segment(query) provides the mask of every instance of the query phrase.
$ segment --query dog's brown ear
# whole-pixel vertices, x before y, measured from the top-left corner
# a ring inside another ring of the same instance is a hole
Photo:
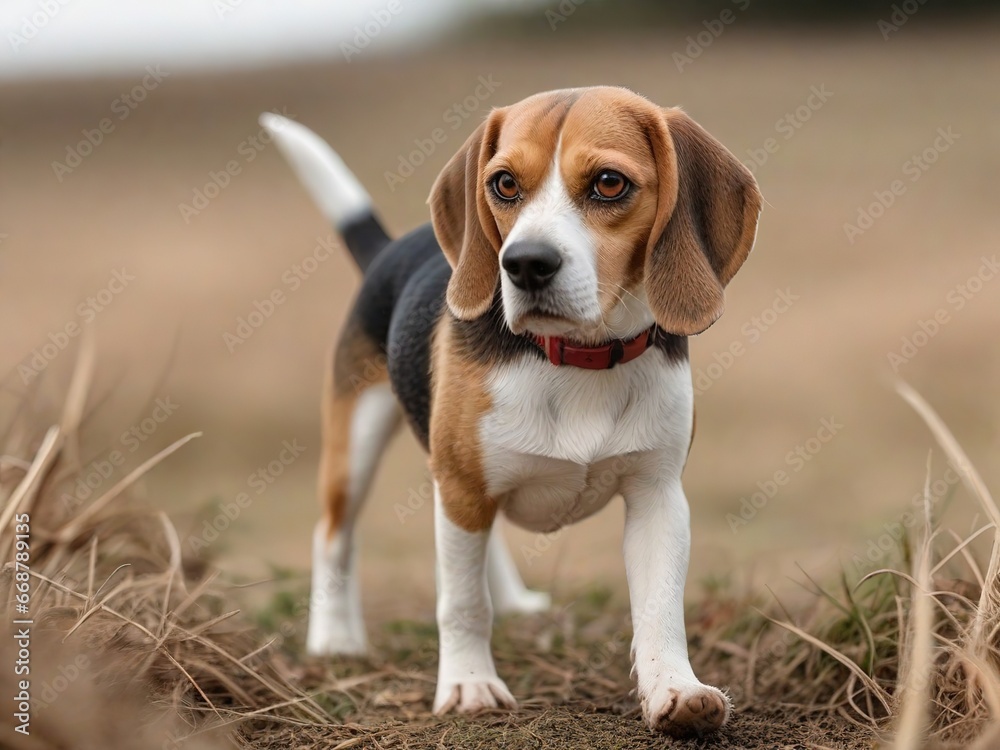
[[[647,249],[645,265],[645,284],[649,305],[658,324],[666,331],[680,335],[692,335],[705,330],[720,317],[724,309],[724,288],[745,261],[754,242],[762,198],[751,173],[734,155],[679,109],[666,109],[652,124],[648,131],[658,169],[659,191],[657,210]]]
[[[484,123],[480,125],[446,165],[434,183],[428,200],[435,234],[453,270],[447,290],[447,305],[457,318],[469,320],[480,316],[488,310],[493,300],[499,276],[499,256],[501,237],[486,200],[483,169],[495,153],[502,120],[502,111],[494,110]]]

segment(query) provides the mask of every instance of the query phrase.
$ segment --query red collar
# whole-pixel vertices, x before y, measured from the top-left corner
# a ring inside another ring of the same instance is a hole
[[[647,350],[653,341],[655,325],[629,340],[615,339],[602,345],[590,347],[573,344],[560,337],[547,337],[531,334],[530,338],[544,351],[553,365],[569,365],[585,369],[598,370],[612,369],[616,364],[625,363],[637,358]]]

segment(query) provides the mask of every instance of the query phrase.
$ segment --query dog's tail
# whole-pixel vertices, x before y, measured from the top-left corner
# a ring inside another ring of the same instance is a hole
[[[390,239],[373,211],[371,197],[335,151],[317,134],[295,121],[273,113],[263,113],[259,119],[260,124],[269,133],[316,204],[340,234],[363,273]]]

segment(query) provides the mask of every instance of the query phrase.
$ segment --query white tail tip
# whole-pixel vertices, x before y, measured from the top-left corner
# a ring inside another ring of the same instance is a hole
[[[307,127],[286,117],[266,111],[259,116],[259,123],[271,136],[299,179],[307,189],[314,202],[338,229],[371,213],[371,198],[358,180],[328,143]]]

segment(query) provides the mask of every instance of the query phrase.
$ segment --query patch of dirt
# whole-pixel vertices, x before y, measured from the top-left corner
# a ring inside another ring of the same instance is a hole
[[[300,660],[299,620],[275,618],[273,610],[262,618],[293,636],[283,644],[289,681],[298,683],[344,725],[321,727],[246,727],[241,735],[246,747],[259,748],[630,748],[824,748],[852,750],[873,746],[874,732],[837,714],[834,708],[814,702],[812,708],[783,702],[803,689],[800,676],[790,676],[786,690],[769,672],[787,669],[785,660],[760,657],[761,678],[748,681],[758,689],[747,691],[747,660],[730,657],[716,639],[693,644],[694,662],[701,677],[730,691],[737,709],[721,732],[701,739],[676,740],[651,732],[642,721],[630,675],[628,614],[620,604],[613,603],[609,592],[589,591],[548,615],[504,618],[496,627],[493,640],[497,669],[521,704],[516,712],[490,711],[473,716],[434,717],[430,711],[434,693],[438,642],[433,623],[398,621],[370,628],[374,643],[372,659]],[[715,614],[720,608],[709,602],[708,609]]]
[[[251,740],[249,746],[257,748],[459,748],[473,750],[564,748],[606,750],[642,750],[660,748],[717,748],[721,750],[789,750],[803,748],[814,749],[858,750],[872,748],[873,740],[871,733],[842,720],[833,718],[806,720],[791,709],[768,712],[755,710],[738,713],[719,733],[703,739],[677,740],[652,734],[637,716],[624,716],[595,710],[585,703],[543,709],[524,708],[513,714],[443,721],[385,719],[363,726],[355,724],[329,730],[286,728]]]

